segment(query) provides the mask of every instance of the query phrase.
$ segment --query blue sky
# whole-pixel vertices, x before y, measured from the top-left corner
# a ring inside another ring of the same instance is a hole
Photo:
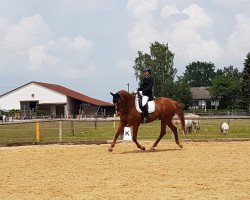
[[[137,85],[132,67],[137,50],[148,52],[150,43],[156,41],[168,43],[171,51],[175,53],[174,63],[179,75],[183,73],[187,64],[193,61],[212,61],[218,69],[232,64],[242,70],[245,57],[250,50],[250,0],[212,0],[208,1],[192,0],[107,0],[0,0],[0,94],[8,91],[33,80],[58,84],[62,85],[96,98],[111,101],[110,91],[117,91],[121,89],[126,89],[128,81],[132,90],[136,89]]]

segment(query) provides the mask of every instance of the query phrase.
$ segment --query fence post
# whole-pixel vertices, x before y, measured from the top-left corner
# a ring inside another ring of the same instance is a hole
[[[59,142],[63,141],[62,140],[62,121],[59,121]]]
[[[74,135],[75,135],[75,125],[74,121],[71,121],[71,134]]]
[[[95,129],[97,129],[97,119],[95,119],[95,123],[94,126],[95,124]]]
[[[41,122],[36,122],[36,141],[39,142],[40,142],[41,136],[40,123]]]

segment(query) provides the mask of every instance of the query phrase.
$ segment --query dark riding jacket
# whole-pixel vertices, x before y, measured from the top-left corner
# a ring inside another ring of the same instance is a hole
[[[149,98],[149,100],[153,100],[154,99],[153,96],[153,90],[154,80],[150,75],[146,77],[145,77],[142,82],[142,83],[138,89],[138,91],[142,91],[142,93],[144,96],[148,96]]]

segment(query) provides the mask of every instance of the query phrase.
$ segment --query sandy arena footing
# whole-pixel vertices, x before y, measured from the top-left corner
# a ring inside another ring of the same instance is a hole
[[[169,199],[250,199],[250,141],[226,142],[183,142],[184,148],[180,149],[174,142],[166,142],[162,141],[154,152],[148,150],[144,151],[138,150],[133,143],[127,143],[117,144],[112,153],[108,152],[109,145],[50,145],[42,146],[6,147],[0,148],[0,155],[1,161],[0,168],[1,172],[0,179],[0,199],[96,199],[160,199],[164,200]],[[149,149],[153,141],[140,142]]]

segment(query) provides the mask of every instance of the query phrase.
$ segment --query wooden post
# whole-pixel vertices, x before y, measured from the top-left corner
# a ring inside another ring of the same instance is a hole
[[[113,126],[115,129],[116,125],[116,114],[114,114],[114,121]]]
[[[40,123],[41,122],[36,122],[36,141],[39,142],[40,142],[41,136]]]
[[[95,119],[95,129],[97,129],[97,119]]]
[[[59,121],[59,142],[63,141],[62,140],[62,121]]]
[[[71,134],[74,135],[75,135],[75,125],[74,121],[71,121]]]

